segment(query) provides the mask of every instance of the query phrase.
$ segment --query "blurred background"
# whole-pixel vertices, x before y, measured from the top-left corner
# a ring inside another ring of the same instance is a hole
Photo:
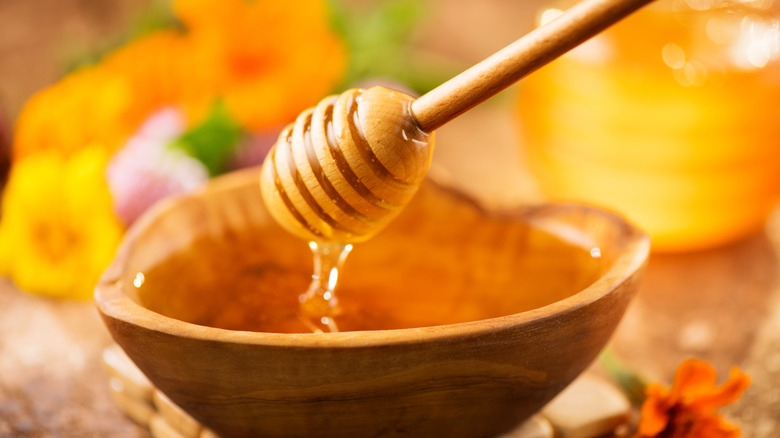
[[[9,117],[17,115],[25,101],[35,92],[61,78],[65,70],[78,60],[117,44],[134,27],[151,26],[151,16],[169,13],[169,2],[158,0],[114,0],[108,1],[86,0],[4,0],[0,6],[3,23],[0,44],[3,62],[0,68],[0,92],[3,97],[4,107]],[[533,0],[518,2],[507,0],[491,0],[482,6],[465,0],[445,1],[430,0],[418,3],[421,15],[416,19],[409,43],[430,51],[452,63],[451,67],[467,66],[482,59],[485,55],[515,39],[531,28],[543,1]],[[340,3],[359,10],[369,8],[378,1],[345,0]]]
[[[421,94],[516,39],[573,2],[563,1],[468,0],[287,2],[244,10],[241,1],[87,0],[0,0],[0,171],[6,183],[0,215],[0,377],[0,436],[147,436],[112,407],[97,357],[109,340],[89,300],[92,287],[128,226],[157,199],[190,190],[225,172],[260,163],[282,125],[326,94],[348,87],[382,83]],[[780,14],[774,1],[664,0],[438,130],[432,174],[498,208],[552,201],[582,201],[622,213],[652,235],[654,249],[642,287],[609,348],[623,369],[652,380],[669,381],[679,361],[694,356],[710,361],[724,376],[736,364],[753,376],[753,386],[729,413],[743,424],[744,437],[771,437],[780,423],[780,289],[777,282],[780,227],[777,204],[780,187]]]

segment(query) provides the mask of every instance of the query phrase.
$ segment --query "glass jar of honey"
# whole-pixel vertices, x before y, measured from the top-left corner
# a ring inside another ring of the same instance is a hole
[[[528,162],[543,191],[552,199],[585,202],[620,212],[650,234],[656,251],[679,251],[705,248],[737,240],[760,230],[780,197],[780,0],[658,0],[523,80],[518,93],[518,109]],[[542,21],[554,18],[558,10],[550,7],[541,16]]]

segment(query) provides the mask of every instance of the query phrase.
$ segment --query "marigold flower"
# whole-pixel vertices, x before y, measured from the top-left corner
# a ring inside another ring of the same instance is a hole
[[[197,120],[204,115],[216,97],[217,91],[213,76],[208,65],[209,60],[200,48],[195,46],[187,35],[173,30],[162,30],[135,40],[109,54],[101,63],[101,68],[125,79],[134,92],[132,106],[128,112],[128,117],[138,124],[151,114],[164,108],[173,107],[184,112],[189,120]]]
[[[62,80],[38,92],[27,101],[18,118],[14,137],[13,154],[15,159],[43,150],[55,150],[66,156],[88,145],[100,143],[110,149],[116,147],[130,134],[135,130],[138,120],[127,119],[128,113],[133,101],[133,90],[125,79],[97,67],[87,67],[73,73]]]
[[[735,367],[731,371],[728,381],[719,386],[716,385],[716,371],[710,364],[697,360],[689,360],[682,363],[678,369],[671,389],[658,385],[649,385],[646,390],[647,398],[641,409],[642,418],[635,438],[737,438],[741,435],[738,427],[726,421],[718,414],[717,410],[737,400],[750,383],[750,378]]]
[[[40,152],[17,160],[13,165],[2,201],[2,220],[0,224],[0,274],[8,275],[25,291],[63,298],[88,298],[103,271],[113,256],[124,230],[112,212],[110,197],[104,176],[108,153],[103,146],[90,146],[66,156],[55,151]]]
[[[282,2],[271,0],[224,0],[217,2],[205,0],[176,0],[173,8],[188,29],[188,35],[199,54],[198,74],[211,74],[214,86],[228,109],[240,124],[250,130],[262,130],[292,121],[301,110],[314,104],[331,90],[343,75],[346,66],[344,44],[330,27],[325,2],[318,0],[297,0]]]
[[[289,122],[304,108],[313,104],[331,90],[345,70],[345,50],[342,42],[329,27],[325,2],[318,0],[297,0],[291,2],[230,0],[213,1],[177,0],[174,7],[188,28],[186,32],[162,30],[138,39],[116,50],[97,65],[81,69],[35,95],[28,101],[19,117],[14,142],[14,157],[18,158],[36,151],[53,149],[67,155],[89,144],[102,144],[112,151],[117,150],[149,115],[165,107],[174,107],[185,112],[190,123],[196,123],[204,118],[216,100],[221,100],[243,129],[262,130]]]

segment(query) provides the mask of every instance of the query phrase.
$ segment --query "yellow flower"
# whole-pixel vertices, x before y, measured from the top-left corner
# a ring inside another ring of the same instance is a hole
[[[346,65],[345,46],[329,26],[325,1],[317,0],[294,0],[283,2],[272,0],[222,0],[218,2],[203,0],[175,0],[174,5],[175,12],[187,26],[188,35],[199,54],[199,65],[192,65],[192,70],[210,77],[217,94],[223,98],[227,108],[242,125],[251,130],[263,130],[293,121],[300,111],[314,104],[332,90],[344,73]]]
[[[13,153],[15,159],[43,150],[56,150],[66,156],[90,144],[98,142],[112,149],[117,147],[135,128],[140,120],[128,117],[128,111],[133,101],[133,91],[126,80],[96,67],[88,67],[75,72],[53,85],[40,91],[28,100],[18,119],[14,138]]]
[[[112,212],[110,195],[105,180],[105,172],[108,155],[105,147],[88,146],[66,157],[56,151],[43,151],[17,160],[12,169],[2,202],[2,218],[0,222],[0,273],[10,276],[22,290],[56,297],[89,298],[99,277],[112,258],[123,233],[123,229]]]

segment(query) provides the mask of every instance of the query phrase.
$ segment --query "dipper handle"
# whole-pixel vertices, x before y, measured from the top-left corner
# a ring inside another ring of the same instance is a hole
[[[542,66],[550,62],[653,0],[585,0],[576,4],[554,20],[534,30],[472,67],[415,100],[411,106],[411,111],[421,129],[426,132],[431,132],[473,107],[496,94]]]
[[[493,95],[652,0],[584,0],[551,22],[540,27],[473,67],[417,99],[399,92],[381,87],[373,87],[367,90],[349,90],[339,95],[325,98],[314,108],[304,111],[294,123],[285,128],[265,160],[261,174],[262,196],[271,215],[288,231],[305,239],[322,243],[355,243],[368,239],[391,221],[416,192],[427,172],[433,149],[433,130]]]

